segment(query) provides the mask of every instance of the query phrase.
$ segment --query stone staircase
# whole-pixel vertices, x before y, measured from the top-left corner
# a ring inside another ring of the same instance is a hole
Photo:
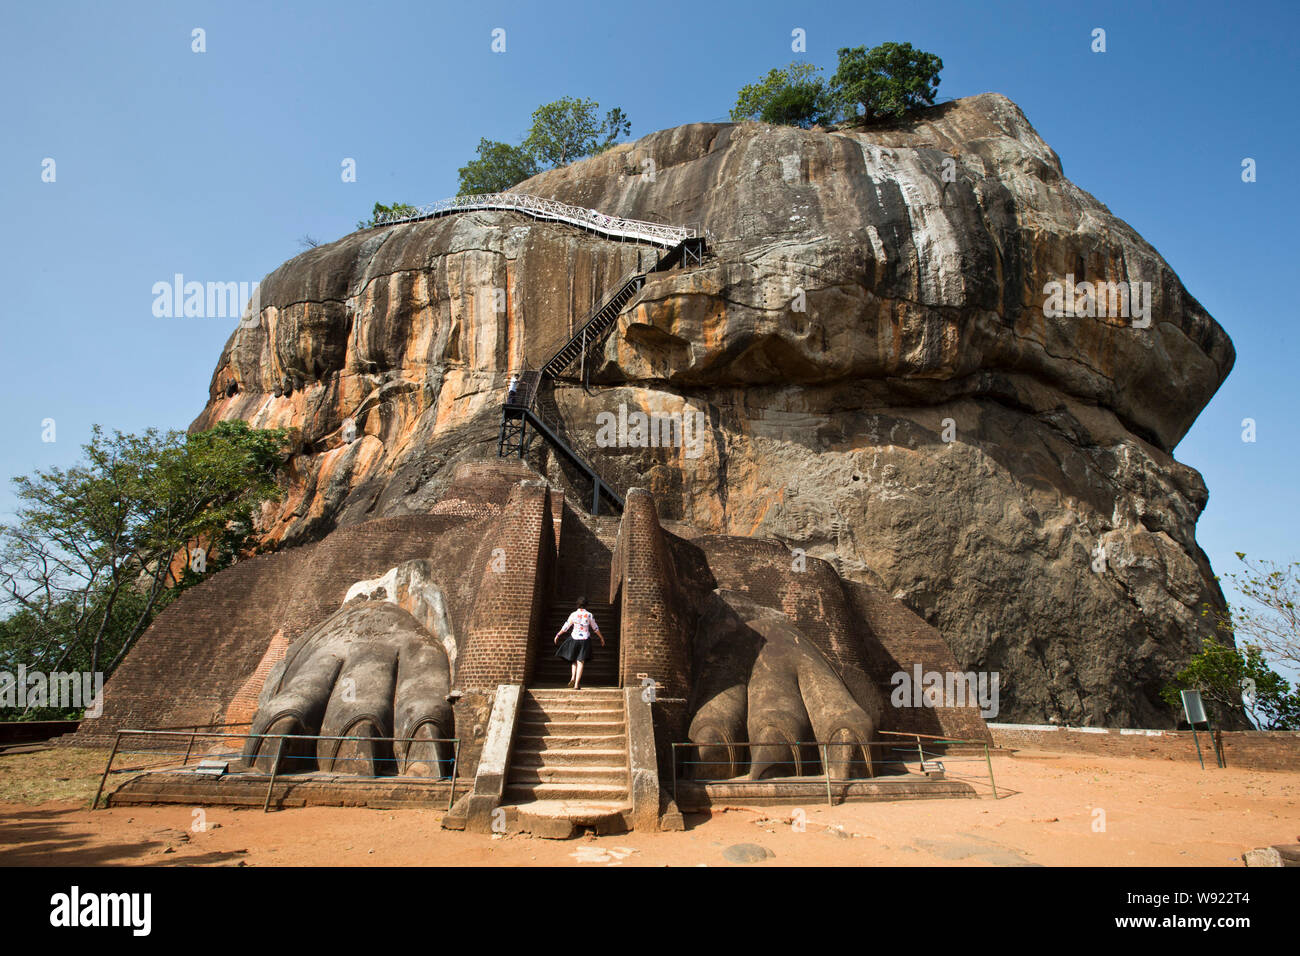
[[[588,828],[601,832],[617,832],[627,828],[626,815],[630,810],[629,771],[625,712],[622,691],[615,687],[579,691],[535,688],[523,692],[502,804],[513,828],[553,836],[569,836],[575,829]]]

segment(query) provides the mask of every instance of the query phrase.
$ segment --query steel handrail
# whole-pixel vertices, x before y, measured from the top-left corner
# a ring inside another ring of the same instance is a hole
[[[695,226],[679,227],[652,222],[612,216],[587,208],[521,193],[500,192],[457,196],[413,208],[412,212],[382,213],[375,218],[375,227],[422,220],[454,213],[478,210],[507,210],[521,212],[540,219],[561,221],[620,238],[629,238],[669,247],[688,239],[705,235],[704,231]]]
[[[160,736],[181,737],[190,736],[190,743],[183,766],[188,764],[189,752],[192,748],[194,737],[272,740],[322,740],[405,743],[453,744],[450,775],[449,779],[448,810],[454,804],[456,783],[460,768],[460,738],[369,737],[329,735],[285,734],[241,734],[192,732],[184,731],[133,729],[118,729],[115,734],[114,743],[90,808],[93,812],[97,808],[114,760],[119,752],[123,736]],[[267,812],[278,773],[279,753],[271,768],[263,812]],[[242,755],[233,758],[231,762],[242,762],[246,758]],[[441,765],[444,761],[440,757],[436,762]],[[375,779],[366,777],[358,779]]]
[[[819,749],[827,791],[828,805],[833,804],[829,753],[830,747],[866,747],[869,751],[872,746],[896,742],[879,740],[857,741],[738,741],[683,741],[671,743],[672,791],[674,803],[678,797],[678,750],[686,748],[717,747],[721,748],[740,747],[791,747],[796,748],[815,747]],[[915,737],[922,768],[927,754],[920,745],[923,737],[941,744],[970,744],[983,747],[993,799],[999,799],[987,741],[937,737],[912,732],[878,731],[895,736]],[[721,782],[731,783],[776,785],[793,782],[786,778],[770,778],[762,780],[744,780],[729,779]],[[944,754],[932,753],[927,756],[942,756],[947,760],[961,759]],[[716,764],[722,761],[685,761],[689,763]],[[872,765],[891,761],[876,761],[869,758],[865,762]],[[841,779],[839,783],[843,785],[852,781]],[[862,763],[851,759],[849,763]]]

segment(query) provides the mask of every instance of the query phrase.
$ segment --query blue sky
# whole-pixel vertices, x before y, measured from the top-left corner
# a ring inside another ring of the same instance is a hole
[[[1287,3],[925,3],[521,3],[517,4],[160,2],[6,4],[0,30],[0,279],[4,374],[0,378],[0,477],[75,460],[93,422],[127,431],[187,425],[204,405],[209,378],[233,321],[154,318],[152,286],[179,273],[200,281],[256,281],[298,251],[304,233],[326,242],[349,232],[376,200],[426,202],[455,193],[457,172],[482,136],[517,142],[537,105],[567,95],[590,97],[628,113],[635,136],[687,122],[725,119],[739,87],[791,59],[791,30],[806,30],[808,61],[833,70],[836,48],[904,40],[943,57],[941,98],[995,91],[1014,99],[1061,157],[1067,175],[1135,227],[1161,253],[1237,345],[1237,368],[1178,449],[1177,458],[1201,470],[1212,493],[1198,536],[1220,574],[1237,569],[1233,551],[1280,559],[1297,557],[1297,447],[1295,258],[1297,115],[1296,7]],[[1257,182],[1241,182],[1244,157],[1257,160]],[[1257,442],[1243,443],[1241,421],[1257,420]],[[1092,30],[1106,30],[1106,53],[1091,52]],[[356,159],[357,182],[341,181],[343,159]],[[56,420],[57,442],[40,440],[45,418]],[[506,52],[490,50],[495,28],[506,30]],[[55,159],[56,182],[41,182],[45,158]],[[206,53],[191,51],[195,27],[206,33]],[[7,485],[0,493],[0,513],[13,506]]]

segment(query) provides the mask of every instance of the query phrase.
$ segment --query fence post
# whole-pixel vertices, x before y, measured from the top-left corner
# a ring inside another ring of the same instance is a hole
[[[454,804],[454,798],[459,765],[460,738],[456,738],[454,746],[453,765],[451,775],[451,785],[449,795],[448,810],[449,812]]]
[[[991,757],[987,742],[984,746],[987,764],[993,796],[996,801],[997,798],[997,791],[991,763]]]
[[[674,742],[671,746],[672,780],[672,792],[674,804],[680,806],[678,802],[677,771],[677,764],[678,744]]]
[[[828,754],[828,747],[825,743],[821,745],[823,767],[825,772],[828,802],[828,806],[834,806],[833,801],[830,770]]]
[[[119,748],[121,737],[121,730],[116,732],[114,744],[107,762],[98,788],[91,806],[92,811],[96,809],[114,758]]]
[[[279,764],[285,744],[286,738],[281,736],[278,741],[272,764],[272,769],[268,785],[266,797],[264,802],[263,813],[268,812],[274,784]]]

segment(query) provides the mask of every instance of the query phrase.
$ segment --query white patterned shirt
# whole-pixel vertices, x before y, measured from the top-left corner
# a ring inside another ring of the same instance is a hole
[[[570,615],[560,632],[562,634],[572,628],[572,638],[579,641],[588,639],[590,628],[598,629],[595,624],[593,615],[584,609],[577,609]]]

